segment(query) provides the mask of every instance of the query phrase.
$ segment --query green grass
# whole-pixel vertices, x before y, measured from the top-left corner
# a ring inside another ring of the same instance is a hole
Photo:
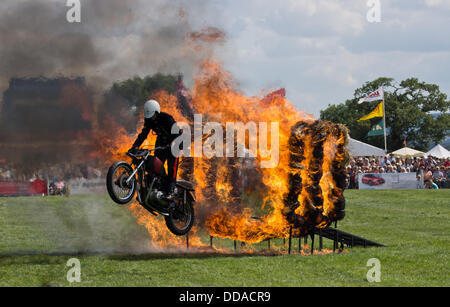
[[[147,230],[138,225],[127,208],[114,205],[106,196],[73,196],[69,198],[52,197],[40,198],[0,198],[0,286],[244,286],[450,286],[450,267],[449,263],[450,243],[450,190],[372,191],[353,191],[346,191],[347,207],[347,216],[339,225],[340,229],[389,246],[384,248],[349,248],[348,253],[307,256],[290,255],[270,256],[235,254],[221,255],[209,253],[149,253]],[[65,263],[73,256],[81,260],[81,283],[69,284],[66,279],[68,268]],[[378,258],[381,263],[381,283],[370,283],[366,281],[367,261],[371,258]],[[232,246],[232,241],[215,239],[215,244]],[[257,246],[262,249],[266,243],[262,243]],[[282,245],[280,241],[271,243]]]

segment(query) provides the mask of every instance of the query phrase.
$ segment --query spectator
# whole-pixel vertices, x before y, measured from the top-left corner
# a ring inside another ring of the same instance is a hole
[[[446,188],[447,184],[447,181],[444,175],[439,166],[437,166],[434,171],[432,175],[432,178],[435,183],[440,187],[438,188]]]
[[[427,168],[424,172],[424,181],[427,181],[432,179],[432,175],[431,168]]]
[[[428,179],[430,180],[426,180],[425,183],[425,188],[428,189],[439,189],[438,185],[434,183],[432,179]]]
[[[55,183],[55,189],[56,187],[55,194],[57,195],[61,195],[65,194],[65,183],[62,181],[60,181],[56,180]]]
[[[423,176],[424,181],[430,179],[441,188],[447,188],[449,180],[448,176],[450,164],[450,159],[441,159],[434,157],[408,157],[402,158],[391,155],[378,159],[374,157],[356,157],[350,160],[349,167],[347,170],[349,183],[347,188],[353,188],[357,186],[357,174],[362,173],[416,173],[418,180],[421,181]]]

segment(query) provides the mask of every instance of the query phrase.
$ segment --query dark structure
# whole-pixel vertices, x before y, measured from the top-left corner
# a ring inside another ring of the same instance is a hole
[[[3,106],[1,116],[1,125],[2,131],[25,135],[31,135],[35,138],[46,139],[53,139],[58,134],[62,132],[83,130],[91,128],[92,104],[91,106],[89,92],[86,86],[84,78],[78,78],[70,79],[66,78],[48,79],[41,77],[39,78],[14,78],[10,80],[9,88],[3,93]]]
[[[10,80],[9,88],[3,93],[3,104],[0,122],[0,155],[12,163],[20,163],[25,161],[29,163],[54,162],[61,158],[69,159],[75,152],[79,152],[89,145],[79,141],[78,134],[89,133],[92,129],[92,124],[96,119],[95,109],[92,102],[91,93],[87,87],[84,78],[62,78],[48,79],[40,76],[39,78],[14,78]]]

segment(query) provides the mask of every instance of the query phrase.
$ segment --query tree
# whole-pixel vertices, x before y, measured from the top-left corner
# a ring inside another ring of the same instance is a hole
[[[175,94],[178,76],[174,75],[166,75],[158,73],[151,76],[147,76],[143,78],[136,76],[133,78],[114,83],[110,89],[105,94],[104,100],[100,108],[100,121],[105,127],[110,119],[109,116],[113,117],[117,123],[124,127],[130,132],[136,131],[137,116],[142,110],[144,104],[152,94],[160,90],[165,90],[171,94]]]
[[[174,93],[176,89],[177,79],[179,77],[172,75],[166,75],[158,73],[152,76],[147,76],[143,79],[137,76],[132,79],[127,80],[113,84],[111,91],[115,94],[125,98],[129,105],[129,106],[142,107],[145,102],[151,94],[157,91],[161,90],[165,90],[169,93]]]
[[[358,119],[372,111],[380,102],[374,102],[358,104],[358,100],[383,86],[385,93],[385,106],[387,134],[387,143],[389,151],[401,148],[405,138],[409,146],[426,152],[431,143],[440,143],[450,131],[450,116],[449,112],[450,104],[446,94],[441,93],[438,85],[421,82],[416,78],[409,78],[396,85],[394,79],[382,77],[370,82],[366,82],[362,87],[355,90],[353,98],[346,100],[344,104],[330,105],[320,113],[320,118],[347,125],[350,130],[351,137],[384,149],[384,141],[383,136],[367,137],[368,130],[382,118],[376,118],[365,121],[357,122]]]

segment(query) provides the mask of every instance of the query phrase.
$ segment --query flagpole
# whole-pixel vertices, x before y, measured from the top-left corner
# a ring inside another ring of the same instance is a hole
[[[383,125],[384,135],[385,151],[386,156],[387,154],[387,148],[386,131],[386,122],[385,117],[386,117],[385,113],[386,105],[384,94],[384,88],[383,90],[383,102],[382,100],[383,106]]]

